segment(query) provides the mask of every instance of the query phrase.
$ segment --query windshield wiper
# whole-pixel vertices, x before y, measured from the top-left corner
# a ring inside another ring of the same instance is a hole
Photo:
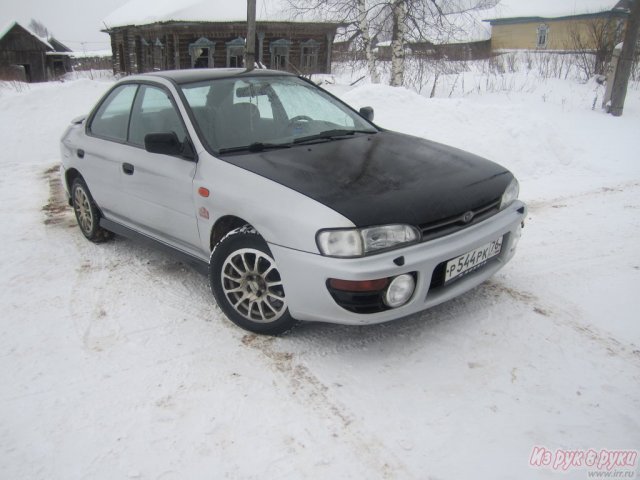
[[[279,144],[269,143],[256,142],[249,145],[244,146],[223,148],[218,151],[219,154],[238,152],[244,151],[255,152],[259,152],[270,149],[289,148],[292,146],[288,143],[283,143]]]
[[[295,139],[292,143],[268,143],[256,142],[249,145],[243,146],[223,148],[218,151],[219,154],[247,151],[253,153],[271,149],[289,148],[293,145],[316,141],[331,140],[352,136],[358,133],[373,134],[377,133],[376,131],[366,130],[340,129],[331,129],[312,135]]]
[[[312,135],[298,138],[293,141],[294,144],[298,144],[307,142],[311,141],[324,140],[329,140],[338,139],[342,137],[352,136],[358,133],[373,134],[377,133],[376,131],[366,130],[340,129],[331,129],[333,130],[328,130]]]

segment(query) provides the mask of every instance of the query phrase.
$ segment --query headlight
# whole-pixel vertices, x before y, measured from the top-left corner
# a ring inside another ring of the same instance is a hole
[[[347,230],[330,230],[318,232],[317,241],[320,252],[324,255],[343,257],[359,256],[363,254],[363,243],[359,231],[355,229]]]
[[[317,234],[318,248],[323,255],[339,257],[355,257],[380,250],[393,248],[401,245],[418,241],[420,235],[417,229],[408,225],[388,225],[359,229],[323,230]]]
[[[504,209],[516,200],[517,200],[519,193],[519,183],[514,177],[506,189],[502,197],[500,205],[500,210]]]

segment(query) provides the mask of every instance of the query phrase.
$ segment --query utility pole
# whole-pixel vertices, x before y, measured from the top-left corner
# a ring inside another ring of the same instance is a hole
[[[615,77],[612,93],[610,113],[615,116],[620,116],[622,115],[634,58],[640,25],[640,0],[635,0],[632,4],[630,16],[627,21],[624,42]]]
[[[247,33],[245,53],[245,66],[247,71],[253,70],[255,66],[256,19],[256,0],[247,0]]]

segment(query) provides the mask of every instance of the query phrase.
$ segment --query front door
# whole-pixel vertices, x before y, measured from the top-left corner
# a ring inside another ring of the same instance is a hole
[[[180,141],[188,141],[185,126],[171,98],[170,93],[161,88],[145,85],[141,85],[133,105],[130,122],[128,144],[132,154],[126,158],[122,158],[122,167],[120,171],[125,217],[135,228],[192,254],[198,254],[200,242],[193,196],[193,181],[197,165],[195,161],[177,157],[147,152],[144,148],[144,137],[150,133],[175,133]]]

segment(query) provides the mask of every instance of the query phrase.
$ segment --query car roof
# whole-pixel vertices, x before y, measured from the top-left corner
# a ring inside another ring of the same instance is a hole
[[[158,77],[166,79],[178,84],[185,84],[216,79],[227,78],[239,78],[247,76],[296,76],[290,73],[281,71],[264,69],[254,69],[249,71],[242,68],[212,68],[208,69],[196,69],[174,70],[163,71],[148,73],[128,78],[131,80],[138,80],[153,77]]]

